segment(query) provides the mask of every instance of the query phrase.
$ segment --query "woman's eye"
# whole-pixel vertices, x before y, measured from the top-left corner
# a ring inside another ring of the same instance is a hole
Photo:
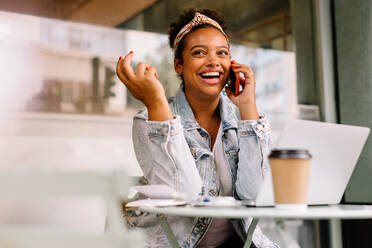
[[[219,51],[218,54],[224,56],[226,56],[230,53],[227,51]]]
[[[202,50],[197,50],[193,52],[193,55],[203,55],[206,53]]]

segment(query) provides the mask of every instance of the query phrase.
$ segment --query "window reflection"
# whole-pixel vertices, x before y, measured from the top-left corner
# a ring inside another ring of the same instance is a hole
[[[173,55],[168,46],[167,36],[163,34],[139,31],[117,29],[28,16],[23,15],[0,12],[0,18],[7,21],[2,23],[2,28],[0,48],[7,56],[2,56],[0,63],[8,69],[2,76],[2,81],[6,88],[0,101],[2,109],[32,112],[88,114],[125,116],[131,117],[139,108],[143,107],[141,103],[132,97],[115,75],[115,68],[118,57],[124,55],[132,49],[135,53],[133,64],[134,69],[139,61],[145,61],[153,66],[158,70],[159,78],[165,87],[167,96],[173,96],[178,89],[179,81],[173,69]],[[257,100],[261,111],[265,112],[274,120],[290,117],[294,117],[296,100],[295,83],[295,65],[293,53],[259,48],[252,48],[242,45],[231,44],[232,57],[239,62],[250,65],[256,73],[257,87]]]

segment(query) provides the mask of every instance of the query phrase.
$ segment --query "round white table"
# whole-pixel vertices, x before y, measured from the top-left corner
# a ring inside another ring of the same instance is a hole
[[[249,228],[246,242],[244,247],[250,247],[252,235],[259,219],[266,218],[283,220],[284,219],[326,219],[331,220],[331,239],[332,247],[342,247],[341,230],[339,222],[340,219],[372,219],[372,205],[330,205],[326,206],[310,206],[304,210],[280,210],[273,207],[241,207],[237,208],[221,207],[197,207],[189,206],[167,207],[141,206],[140,211],[157,214],[159,221],[169,240],[172,247],[179,247],[175,237],[168,224],[165,217],[167,215],[171,215],[189,217],[202,217],[225,218],[253,218],[253,219]]]

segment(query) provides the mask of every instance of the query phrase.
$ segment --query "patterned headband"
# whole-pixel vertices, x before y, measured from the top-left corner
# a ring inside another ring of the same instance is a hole
[[[198,12],[196,12],[193,19],[180,30],[176,37],[174,41],[173,49],[175,52],[178,46],[178,45],[184,36],[188,34],[192,29],[194,27],[204,24],[209,24],[219,29],[226,38],[227,40],[227,36],[220,25],[217,22],[210,18]]]

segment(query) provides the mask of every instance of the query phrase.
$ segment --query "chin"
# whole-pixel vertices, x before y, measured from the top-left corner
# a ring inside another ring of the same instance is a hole
[[[185,82],[185,89],[190,93],[194,95],[199,96],[202,98],[213,98],[218,97],[220,93],[223,89],[225,84],[221,82],[217,84],[207,84],[203,82],[197,80],[193,82],[195,83],[189,84]]]
[[[219,95],[222,90],[224,88],[219,85],[214,85],[210,87],[204,87],[202,91],[203,91],[204,94],[212,97],[216,97],[219,96]]]

